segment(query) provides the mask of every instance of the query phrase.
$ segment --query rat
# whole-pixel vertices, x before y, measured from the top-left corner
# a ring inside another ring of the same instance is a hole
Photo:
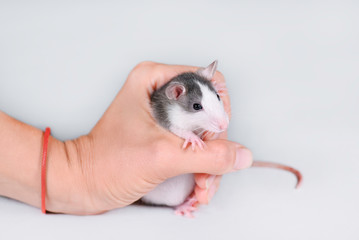
[[[226,130],[229,123],[229,118],[225,110],[221,98],[224,88],[212,81],[217,68],[217,60],[210,64],[210,65],[195,72],[187,72],[177,75],[161,87],[153,92],[150,98],[150,102],[153,116],[159,125],[185,140],[182,148],[186,148],[190,144],[194,151],[197,145],[203,151],[205,144],[202,139],[209,133],[213,133],[217,134]],[[194,174],[184,174],[168,179],[160,184],[154,189],[141,198],[142,202],[154,205],[162,205],[174,207],[176,215],[184,215],[189,217],[193,217],[192,212],[196,210],[198,202],[193,192],[195,185]],[[252,166],[259,167],[269,167],[283,169],[294,173],[297,177],[297,187],[299,187],[302,177],[299,171],[287,166],[275,163],[254,161]]]

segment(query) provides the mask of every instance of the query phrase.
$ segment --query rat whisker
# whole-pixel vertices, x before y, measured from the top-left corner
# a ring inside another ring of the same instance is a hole
[[[216,126],[217,125],[211,122],[210,125],[216,132],[221,132],[221,130]]]

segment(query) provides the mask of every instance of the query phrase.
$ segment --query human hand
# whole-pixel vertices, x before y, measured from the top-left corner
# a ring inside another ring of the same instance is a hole
[[[153,91],[180,73],[190,71],[197,71],[196,67],[168,65],[144,61],[133,69],[123,87],[98,123],[88,135],[65,143],[70,152],[78,152],[77,156],[69,160],[80,163],[80,167],[84,177],[86,201],[85,206],[78,214],[94,214],[128,205],[139,199],[166,179],[185,173],[196,173],[195,178],[196,185],[194,191],[199,203],[207,204],[217,190],[222,174],[236,170],[242,169],[250,166],[252,162],[252,153],[240,144],[224,140],[228,137],[226,132],[221,134],[218,140],[206,141],[207,147],[205,151],[198,150],[182,149],[183,140],[159,126],[151,115],[150,102],[150,96]],[[228,96],[222,96],[225,108],[230,117],[230,106]],[[224,77],[217,71],[213,79],[219,83],[224,83]]]

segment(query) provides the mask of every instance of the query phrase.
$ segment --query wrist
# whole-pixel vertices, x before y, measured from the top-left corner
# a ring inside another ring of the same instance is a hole
[[[31,126],[22,123],[0,111],[0,196],[4,196],[9,197],[39,208],[41,207],[41,165],[43,132]],[[51,212],[67,213],[74,214],[90,214],[92,209],[91,204],[91,198],[88,197],[91,190],[88,183],[90,182],[89,171],[82,167],[90,165],[86,155],[82,153],[84,148],[90,152],[91,148],[85,148],[80,146],[86,146],[89,142],[87,136],[74,140],[62,142],[50,136],[48,140],[48,145],[46,177],[47,181],[46,188],[47,192],[46,197],[46,209]]]
[[[83,136],[77,139],[63,142],[51,138],[49,144],[47,164],[47,191],[46,202],[47,210],[51,212],[55,212],[73,214],[79,215],[92,214],[96,213],[92,204],[91,198],[92,188],[90,184],[92,178],[90,169],[91,165],[90,153],[84,150],[92,150],[87,147],[90,143],[89,136]]]

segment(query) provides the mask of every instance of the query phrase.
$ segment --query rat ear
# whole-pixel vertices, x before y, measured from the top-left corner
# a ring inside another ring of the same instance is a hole
[[[198,74],[202,76],[208,80],[212,80],[213,77],[215,72],[216,72],[218,62],[216,59],[215,61],[205,68],[201,68],[197,71],[197,75]]]
[[[170,99],[177,100],[178,98],[186,93],[186,89],[185,89],[184,85],[183,85],[179,83],[175,82],[170,84],[169,85],[165,91],[166,96]]]

